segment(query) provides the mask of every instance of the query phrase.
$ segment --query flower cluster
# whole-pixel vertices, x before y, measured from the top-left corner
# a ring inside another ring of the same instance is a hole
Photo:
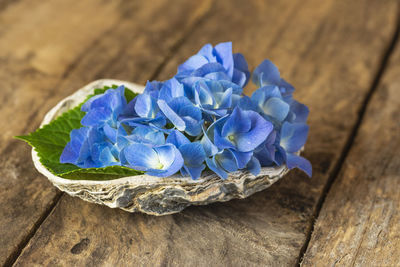
[[[124,86],[108,90],[103,94],[92,97],[81,108],[86,113],[81,122],[82,128],[73,130],[70,135],[71,139],[65,148],[59,160],[63,163],[72,163],[82,168],[103,167],[115,165],[126,166],[154,176],[167,177],[179,171],[183,175],[198,179],[206,167],[225,180],[229,173],[238,170],[248,170],[256,176],[264,166],[280,166],[285,163],[289,169],[298,168],[311,176],[311,164],[297,153],[305,144],[308,132],[306,122],[309,111],[307,107],[292,98],[294,87],[281,78],[277,68],[270,60],[265,60],[252,72],[252,80],[259,88],[249,97],[243,94],[243,89],[251,78],[247,63],[242,54],[232,54],[232,44],[228,42],[214,46],[207,44],[195,55],[178,67],[177,73],[172,79],[162,82],[155,81],[147,82],[144,92],[128,103],[124,96]]]

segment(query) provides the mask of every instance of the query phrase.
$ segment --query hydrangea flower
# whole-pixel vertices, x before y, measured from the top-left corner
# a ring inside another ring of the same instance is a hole
[[[202,145],[198,142],[193,142],[193,143],[180,132],[175,130],[167,136],[166,142],[175,145],[181,153],[184,161],[183,167],[180,169],[182,176],[190,176],[194,179],[198,179],[205,168],[204,161],[206,156]]]
[[[251,97],[251,101],[256,105],[258,112],[271,121],[277,123],[281,123],[287,116],[289,112],[290,108],[289,104],[284,101],[281,93],[278,87],[273,85],[268,85],[260,88],[253,93]]]
[[[188,77],[204,77],[216,79],[216,80],[227,79],[242,87],[246,85],[250,76],[247,63],[244,57],[240,53],[234,54],[232,52],[232,42],[228,42],[224,43],[220,43],[214,47],[210,44],[204,45],[197,54],[191,57],[185,62],[178,67],[178,72],[176,76],[179,80]]]
[[[219,118],[228,114],[232,108],[236,106],[241,97],[242,91],[241,87],[231,82],[223,80],[219,81],[212,80],[206,79],[202,79],[195,83],[193,87],[193,91],[195,103],[206,115],[205,117],[208,121],[212,121],[212,116]]]
[[[144,93],[137,96],[126,106],[123,113],[119,120],[125,124],[132,126],[147,125],[153,125],[157,127],[163,127],[166,123],[166,119],[158,107],[157,102],[159,91],[162,86],[162,83],[154,82],[147,82]]]
[[[277,67],[269,60],[265,60],[253,71],[253,75],[252,79],[255,84],[260,87],[264,86],[269,85],[277,86],[284,97],[291,97],[294,90],[295,90],[293,86],[280,77],[280,73]]]
[[[70,135],[71,141],[66,145],[60,158],[60,163],[70,163],[78,166],[82,168],[96,168],[116,165],[120,165],[119,158],[119,151],[115,145],[108,141],[103,131],[98,128],[93,128],[84,127],[72,130]]]
[[[144,171],[149,175],[161,177],[166,177],[170,176],[174,174],[182,168],[184,161],[181,154],[177,148],[172,144],[158,145],[153,145],[141,143],[134,143],[125,147],[122,152],[127,163],[127,166],[137,170]]]
[[[86,112],[86,115],[82,118],[81,123],[83,126],[92,127],[98,127],[104,130],[104,134],[113,142],[116,143],[116,130],[118,127],[118,118],[122,113],[127,105],[126,100],[124,94],[125,89],[123,85],[115,89],[108,90],[103,94],[97,95],[89,99],[81,108],[82,111]]]
[[[227,179],[227,173],[245,168],[252,158],[254,149],[264,142],[273,128],[272,124],[264,119],[257,113],[253,111],[244,111],[237,106],[231,114],[218,120],[209,127],[205,135],[203,136],[202,143],[207,154],[210,158],[206,158],[207,166],[221,177]],[[256,172],[258,169],[257,159],[253,158],[250,171]]]
[[[233,54],[231,42],[214,45],[207,44],[195,55],[179,66],[177,74],[169,80],[162,82],[155,81],[147,82],[144,92],[127,103],[124,92],[125,88],[121,86],[91,98],[81,108],[86,113],[81,122],[82,128],[73,130],[70,134],[71,139],[65,148],[59,160],[63,163],[71,163],[83,168],[100,167],[119,165],[143,171],[150,175],[161,177],[167,177],[178,172],[193,179],[198,179],[206,167],[225,180],[231,171],[246,170],[257,176],[262,167],[273,167],[285,164],[289,169],[299,168],[311,177],[312,172],[311,165],[306,159],[298,155],[306,141],[308,132],[307,119],[309,112],[307,106],[293,99],[294,87],[281,78],[278,68],[270,60],[265,60],[254,70],[252,80],[259,87],[250,97],[243,94],[243,89],[250,77],[246,60],[241,54]]]
[[[198,136],[201,132],[201,126],[203,122],[201,110],[185,97],[183,96],[176,98],[172,98],[168,103],[164,99],[160,99],[157,101],[158,105],[164,114],[169,120],[178,130],[186,132],[189,136]]]

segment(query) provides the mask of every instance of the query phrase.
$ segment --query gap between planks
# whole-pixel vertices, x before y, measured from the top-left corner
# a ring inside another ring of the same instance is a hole
[[[52,199],[52,201],[46,210],[34,224],[26,236],[13,252],[9,255],[5,262],[3,266],[5,267],[12,266],[18,258],[22,251],[31,239],[35,234],[41,225],[52,212],[55,208],[60,199],[63,194],[62,192],[57,192],[56,196]]]
[[[39,219],[34,225],[22,242],[17,246],[16,250],[12,253],[10,255],[3,266],[8,267],[13,265],[21,254],[23,250],[35,234],[44,221],[49,217],[57,205],[64,193],[60,191],[56,195],[51,202],[51,203]],[[159,74],[163,69],[171,58],[178,52],[180,48],[195,29],[201,25],[207,17],[211,14],[211,9],[204,13],[198,20],[193,23],[193,25],[185,30],[182,35],[171,47],[164,57],[162,61],[152,74],[149,79],[154,80]],[[67,69],[61,78],[60,82],[68,77],[68,75],[71,71],[77,65],[74,61]],[[103,32],[100,37],[104,35]]]
[[[324,187],[320,198],[318,201],[315,211],[310,220],[309,228],[307,232],[306,240],[300,251],[296,266],[301,266],[302,261],[311,239],[312,234],[314,231],[315,222],[319,216],[321,210],[327,196],[334,182],[339,174],[352,146],[362,122],[369,103],[373,95],[376,91],[383,75],[386,70],[389,60],[399,40],[400,28],[400,4],[398,4],[397,20],[395,29],[393,36],[384,52],[377,72],[369,90],[366,95],[358,112],[358,118],[350,133],[345,145],[335,166]]]

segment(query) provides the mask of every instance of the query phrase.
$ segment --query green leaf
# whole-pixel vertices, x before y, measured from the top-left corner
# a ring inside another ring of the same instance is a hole
[[[61,177],[74,180],[83,180],[81,179],[90,180],[110,180],[119,178],[123,177],[132,176],[143,174],[143,172],[139,171],[129,168],[121,166],[111,166],[103,168],[90,168],[84,169],[82,168],[61,174],[60,175]]]
[[[38,154],[40,161],[49,171],[58,176],[69,179],[78,180],[109,180],[129,176],[142,174],[143,172],[120,166],[113,166],[102,168],[90,168],[86,169],[70,164],[62,164],[59,160],[65,146],[70,140],[70,132],[74,129],[82,128],[80,121],[86,113],[81,111],[81,106],[91,97],[95,95],[101,94],[110,89],[114,89],[118,87],[116,84],[111,87],[107,86],[103,88],[94,90],[94,94],[89,96],[85,101],[76,107],[65,112],[48,124],[25,136],[17,136],[15,137],[26,142],[33,147]],[[128,102],[136,96],[137,94],[126,88],[125,93]]]

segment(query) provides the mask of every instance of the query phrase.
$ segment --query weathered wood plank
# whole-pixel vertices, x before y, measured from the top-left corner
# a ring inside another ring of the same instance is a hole
[[[0,12],[0,78],[1,82],[0,97],[0,177],[2,186],[0,188],[0,266],[12,259],[36,227],[47,214],[60,194],[48,181],[34,170],[28,146],[19,141],[11,139],[13,135],[26,133],[37,128],[44,114],[58,101],[90,81],[106,76],[144,83],[160,66],[175,45],[206,13],[210,5],[210,0],[201,3],[181,1],[172,6],[168,0],[152,1],[151,5],[142,1],[113,1],[107,2],[95,0],[82,1],[73,4],[69,1],[59,1],[20,1],[9,5]]]
[[[271,265],[282,266],[295,264],[311,223],[312,213],[357,118],[357,112],[378,68],[381,57],[394,32],[396,17],[396,1],[271,1],[217,1],[210,15],[198,29],[194,31],[158,78],[167,78],[175,72],[178,63],[199,49],[204,43],[234,40],[235,50],[245,53],[253,69],[263,58],[269,57],[279,65],[284,76],[298,87],[297,97],[311,107],[311,132],[305,155],[310,158],[314,166],[314,176],[310,181],[298,172],[293,172],[276,185],[245,200],[238,200],[201,207],[191,207],[179,214],[161,217],[153,217],[140,214],[131,214],[87,203],[70,197],[64,196],[23,252],[16,265],[21,266],[31,263],[57,265],[137,265],[160,266],[166,265],[209,266]]]
[[[333,185],[323,205],[314,230],[310,243],[306,252],[302,266],[400,266],[400,165],[400,96],[400,44],[398,44],[385,73],[382,81],[370,101],[358,134],[340,173]]]

